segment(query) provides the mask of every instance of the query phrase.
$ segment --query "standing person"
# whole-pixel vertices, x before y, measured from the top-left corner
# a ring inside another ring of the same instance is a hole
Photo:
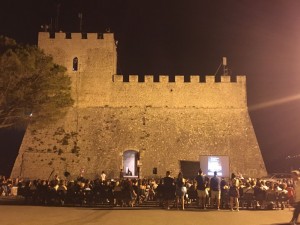
[[[171,174],[170,171],[167,171],[166,173],[166,177],[163,178],[163,184],[164,182],[163,188],[163,192],[165,204],[166,209],[170,209],[170,203],[174,198],[174,193],[175,195],[174,188],[174,179],[169,175]]]
[[[220,207],[222,208],[224,208],[228,207],[229,201],[229,186],[227,182],[224,177],[222,177],[220,182],[221,194]]]
[[[213,176],[210,181],[210,189],[212,202],[210,203],[213,204],[215,200],[216,201],[216,205],[218,210],[220,209],[220,196],[221,198],[220,189],[220,179],[221,178],[217,177],[217,172],[215,171]]]
[[[203,172],[201,169],[199,169],[198,174],[195,179],[197,183],[197,190],[198,202],[198,206],[204,208],[202,209],[206,209],[206,202],[207,194],[206,190],[207,186]]]
[[[300,183],[299,179],[300,173],[298,170],[295,170],[291,171],[293,181],[294,191],[294,204],[295,210],[294,210],[292,219],[290,223],[292,225],[296,225],[297,223],[298,218],[300,213]]]
[[[101,176],[100,174],[100,179],[103,183],[106,179],[106,176],[105,171],[102,171]]]
[[[240,198],[239,191],[239,180],[234,176],[235,177],[231,179],[231,182],[229,190],[230,204],[231,211],[233,211],[233,205],[234,203],[236,207],[236,211],[239,211],[239,196]]]
[[[121,181],[123,179],[124,175],[123,169],[120,169],[119,178]]]
[[[131,172],[129,168],[127,174],[129,175],[127,176],[132,176],[132,170]]]
[[[180,201],[182,206],[182,210],[184,210],[184,198],[187,191],[187,189],[185,185],[185,178],[184,180],[182,172],[179,172],[178,177],[176,181],[176,206],[178,210],[179,201]]]

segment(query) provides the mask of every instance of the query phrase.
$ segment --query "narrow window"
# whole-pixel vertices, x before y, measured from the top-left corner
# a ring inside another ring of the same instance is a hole
[[[76,56],[73,60],[73,71],[78,71],[78,59]]]

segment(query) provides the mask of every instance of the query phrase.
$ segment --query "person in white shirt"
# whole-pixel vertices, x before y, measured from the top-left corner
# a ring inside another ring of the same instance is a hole
[[[100,176],[101,181],[104,182],[106,179],[106,175],[104,171],[103,170]]]

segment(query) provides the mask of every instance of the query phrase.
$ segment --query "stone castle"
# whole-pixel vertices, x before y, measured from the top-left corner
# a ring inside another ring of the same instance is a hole
[[[45,180],[54,173],[63,176],[69,175],[74,178],[81,174],[92,179],[100,175],[101,171],[105,171],[109,178],[119,177],[121,168],[126,176],[138,177],[160,177],[165,175],[166,170],[170,170],[175,176],[181,170],[190,176],[195,176],[199,166],[199,157],[211,155],[228,156],[230,173],[237,172],[254,177],[266,176],[266,170],[247,108],[246,83],[246,77],[241,75],[236,76],[236,80],[232,81],[230,76],[222,76],[220,81],[216,82],[215,76],[208,75],[202,80],[199,75],[191,75],[187,83],[182,76],[175,76],[175,82],[169,82],[169,75],[159,75],[159,80],[154,82],[153,75],[145,75],[143,82],[139,81],[139,75],[129,75],[129,80],[124,81],[123,75],[116,75],[117,61],[116,44],[112,33],[99,34],[95,33],[82,34],[78,33],[56,33],[40,32],[38,39],[38,45],[44,52],[53,56],[55,62],[65,66],[72,81],[72,95],[75,101],[74,106],[69,109],[65,117],[60,119],[56,123],[41,129],[32,125],[28,127],[12,171],[12,177],[40,178]]]

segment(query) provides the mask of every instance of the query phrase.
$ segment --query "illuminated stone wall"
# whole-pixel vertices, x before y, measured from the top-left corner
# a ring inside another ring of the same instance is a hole
[[[74,33],[70,34],[70,39],[65,38],[69,35],[63,33],[56,33],[54,38],[50,38],[49,33],[39,33],[39,47],[43,49],[46,53],[54,56],[54,61],[66,67],[72,80],[72,88],[74,100],[78,100],[78,107],[88,107],[105,106],[120,107],[137,106],[170,107],[186,107],[190,106],[210,108],[221,107],[232,108],[247,108],[246,99],[245,76],[237,76],[237,82],[231,82],[229,76],[221,76],[221,82],[215,82],[215,76],[205,76],[205,82],[200,82],[199,75],[192,75],[189,82],[184,82],[183,75],[177,76],[175,82],[169,82],[169,75],[159,75],[159,82],[154,82],[152,75],[145,75],[144,82],[138,82],[138,75],[129,75],[129,82],[123,82],[123,75],[116,75],[116,45],[112,33],[104,33],[101,40],[98,34],[87,34],[87,39],[82,39],[82,33]],[[73,60],[76,56],[79,60],[78,71],[73,71]]]
[[[87,39],[83,39],[81,33],[73,33],[69,35],[70,39],[67,39],[67,34],[63,33],[55,33],[55,37],[51,38],[48,32],[43,32],[39,33],[38,46],[45,51],[44,52],[53,56],[55,62],[66,67],[72,80],[72,84],[73,98],[77,101],[80,107],[90,107],[107,105],[109,102],[110,85],[112,80],[112,76],[116,73],[116,66],[117,62],[116,53],[116,47],[113,33],[96,34],[96,33],[87,34]],[[73,71],[73,60],[76,56],[78,59],[78,71]]]
[[[129,82],[122,82],[122,75],[115,75],[111,96],[110,106],[119,107],[137,106],[168,107],[173,107],[177,108],[188,107],[215,108],[247,108],[246,97],[246,83],[245,76],[237,76],[237,82],[231,82],[229,76],[221,76],[221,82],[215,82],[215,76],[205,76],[205,82],[199,82],[199,75],[195,75],[191,76],[191,82],[183,82],[183,76],[175,76],[175,82],[168,82],[168,75],[159,75],[160,82],[151,82],[152,76],[149,75],[145,76],[145,82],[137,82],[139,76],[135,75],[129,75]]]
[[[123,82],[123,75],[116,75],[116,49],[113,34],[104,34],[102,39],[97,39],[97,34],[88,34],[87,39],[81,39],[81,34],[72,34],[72,39],[65,39],[65,34],[61,33],[56,34],[54,39],[50,39],[48,33],[39,33],[39,46],[54,57],[55,61],[66,66],[73,83],[72,89],[75,102],[74,108],[70,108],[65,118],[61,118],[57,123],[42,129],[30,125],[27,130],[12,172],[13,177],[20,176],[32,178],[48,178],[52,171],[62,176],[65,171],[70,172],[72,177],[77,177],[83,168],[86,177],[95,178],[104,169],[111,178],[117,177],[123,164],[123,153],[127,150],[136,150],[139,154],[138,165],[140,169],[140,177],[146,177],[153,176],[152,171],[154,167],[158,170],[157,176],[164,176],[167,169],[171,170],[176,176],[180,169],[180,160],[199,161],[199,155],[228,155],[230,160],[230,172],[240,172],[249,176],[258,177],[266,174],[265,167],[248,112],[246,97],[246,76],[238,76],[235,82],[230,81],[230,76],[222,76],[220,82],[215,82],[215,76],[205,76],[205,82],[201,82],[198,75],[192,75],[189,82],[183,82],[183,76],[176,76],[175,82],[169,82],[167,75],[160,75],[159,82],[153,82],[153,76],[145,75],[145,82],[138,82],[138,75],[129,75],[129,82]],[[77,72],[72,71],[72,60],[75,56],[79,58],[80,66]]]

